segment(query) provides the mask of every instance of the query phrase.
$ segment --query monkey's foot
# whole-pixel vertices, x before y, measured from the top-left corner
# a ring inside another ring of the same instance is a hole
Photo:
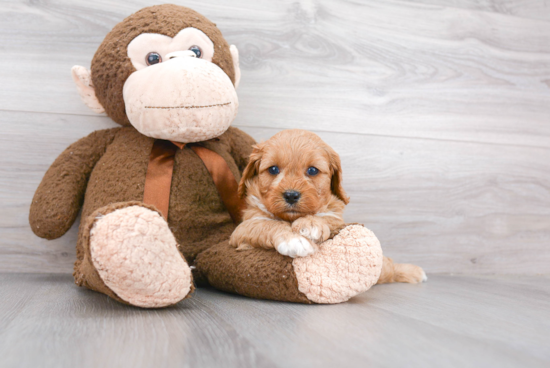
[[[212,246],[198,255],[195,262],[197,278],[219,289],[255,298],[304,303],[337,303],[344,302],[356,295],[369,289],[378,280],[382,267],[382,252],[379,242],[372,232],[360,225],[348,225],[333,238],[319,244],[320,250],[310,256],[294,258],[283,255],[276,251],[257,248],[238,250],[225,242]]]
[[[116,210],[97,218],[90,232],[90,253],[92,263],[105,285],[124,301],[132,305],[147,308],[163,307],[174,304],[185,298],[193,288],[190,268],[177,248],[177,243],[165,220],[156,212],[142,206],[136,205]]]
[[[344,302],[354,296],[367,290],[378,281],[382,267],[383,257],[380,244],[374,233],[361,225],[348,225],[338,233],[335,237],[320,244],[320,250],[311,256],[293,259],[293,265],[298,283],[298,288],[311,302],[329,304]]]

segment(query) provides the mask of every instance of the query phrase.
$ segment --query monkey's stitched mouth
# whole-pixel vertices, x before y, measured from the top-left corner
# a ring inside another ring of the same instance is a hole
[[[146,109],[196,109],[213,107],[229,105],[232,102],[225,102],[227,103],[223,103],[208,105],[200,105],[180,106],[167,107],[163,106],[145,106]]]

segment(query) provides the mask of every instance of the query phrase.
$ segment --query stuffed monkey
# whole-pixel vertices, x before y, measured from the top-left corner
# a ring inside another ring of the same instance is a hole
[[[238,111],[237,87],[240,76],[237,48],[227,43],[214,23],[190,9],[174,5],[160,5],[142,9],[115,26],[99,47],[91,63],[91,71],[79,66],[72,67],[72,75],[82,99],[94,112],[104,112],[121,127],[96,131],[68,147],[48,169],[33,198],[29,217],[32,230],[41,238],[54,239],[66,233],[82,209],[74,274],[75,284],[103,293],[120,302],[146,308],[164,307],[177,303],[193,293],[195,283],[208,283],[219,289],[252,297],[306,303],[333,303],[342,302],[367,289],[378,280],[382,266],[382,254],[377,238],[361,225],[348,226],[326,244],[323,250],[310,257],[292,259],[276,252],[257,249],[238,253],[227,241],[239,220],[242,203],[236,195],[237,184],[246,165],[254,140],[239,129],[230,126]]]

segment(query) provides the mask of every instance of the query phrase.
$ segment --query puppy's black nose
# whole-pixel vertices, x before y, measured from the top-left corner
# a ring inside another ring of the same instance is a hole
[[[300,192],[299,192],[292,190],[288,190],[290,191],[285,191],[283,194],[283,196],[285,200],[288,204],[292,204],[296,203],[299,199],[301,195]]]

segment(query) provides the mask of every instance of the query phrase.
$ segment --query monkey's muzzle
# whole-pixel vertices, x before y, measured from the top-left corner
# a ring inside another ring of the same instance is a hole
[[[216,65],[205,60],[183,56],[172,58],[166,61],[132,73],[124,85],[123,94],[127,114],[131,123],[140,133],[153,138],[163,139],[186,143],[196,142],[211,139],[224,133],[235,119],[238,109],[238,98],[234,87],[228,76]]]

